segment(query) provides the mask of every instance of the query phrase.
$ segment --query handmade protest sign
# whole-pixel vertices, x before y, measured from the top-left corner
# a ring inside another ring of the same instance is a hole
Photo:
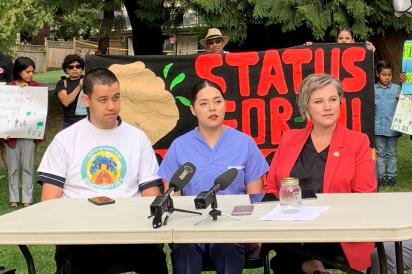
[[[16,138],[39,139],[43,139],[46,122],[48,101],[48,87],[32,87],[28,86],[22,87],[10,85],[0,85],[0,138]]]

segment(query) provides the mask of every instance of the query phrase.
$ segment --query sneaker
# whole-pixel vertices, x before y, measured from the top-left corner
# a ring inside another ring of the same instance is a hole
[[[396,181],[395,177],[392,177],[388,179],[388,184],[389,186],[393,186],[396,185]]]
[[[385,178],[379,178],[378,182],[379,186],[382,186],[386,185],[386,181]]]

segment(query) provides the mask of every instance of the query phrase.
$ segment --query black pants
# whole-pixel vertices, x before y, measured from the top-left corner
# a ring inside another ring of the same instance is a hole
[[[284,244],[270,244],[269,247],[264,247],[267,249],[275,249],[276,255],[270,260],[270,265],[275,274],[300,274],[304,273],[301,266],[303,262],[314,259],[314,258],[309,255],[305,255],[289,248],[297,249],[309,254],[317,254],[329,260],[334,261],[341,263],[347,264],[347,262],[340,244],[338,243],[308,243],[304,244],[294,243],[288,243]],[[326,263],[325,268],[331,268]]]
[[[110,274],[134,271],[140,274],[152,273],[167,274],[168,272],[165,254],[163,251],[163,244],[131,244],[129,245],[72,245],[56,246],[56,250],[55,257],[58,274]]]

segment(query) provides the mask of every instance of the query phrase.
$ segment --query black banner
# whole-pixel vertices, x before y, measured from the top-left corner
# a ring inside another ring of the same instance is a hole
[[[372,143],[374,132],[374,80],[373,53],[362,44],[315,44],[309,48],[304,46],[258,52],[246,52],[219,54],[207,54],[176,56],[87,56],[86,61],[86,70],[103,67],[110,69],[119,77],[122,97],[122,118],[128,122],[138,126],[147,132],[158,155],[163,156],[170,144],[175,138],[196,127],[196,119],[192,115],[189,108],[189,94],[194,85],[201,79],[206,79],[219,85],[225,94],[227,109],[224,123],[252,136],[267,159],[271,159],[279,143],[282,133],[290,128],[301,128],[306,126],[306,122],[300,114],[296,104],[296,97],[299,85],[305,76],[314,73],[329,73],[341,81],[345,92],[339,122],[351,129],[367,133]]]

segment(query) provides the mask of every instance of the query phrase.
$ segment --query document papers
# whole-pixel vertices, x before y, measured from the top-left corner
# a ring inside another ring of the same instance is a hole
[[[283,213],[281,210],[281,206],[278,205],[271,211],[265,215],[260,218],[259,220],[267,221],[268,220],[289,220],[287,221],[296,220],[313,220],[320,216],[320,214],[324,212],[330,208],[330,206],[303,206],[298,209],[300,210],[295,213]]]

